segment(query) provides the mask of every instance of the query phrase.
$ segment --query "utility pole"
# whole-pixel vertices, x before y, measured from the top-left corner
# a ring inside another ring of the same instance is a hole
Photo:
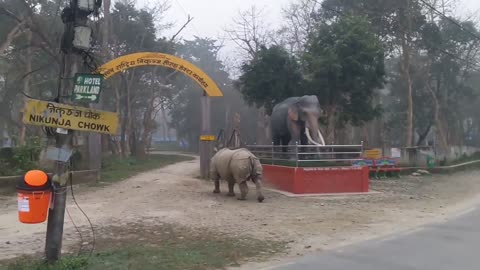
[[[70,175],[69,166],[69,161],[63,161],[57,160],[55,163],[55,170],[52,180],[54,189],[53,204],[49,210],[47,228],[45,252],[47,261],[52,262],[57,261],[61,255],[64,222],[67,194],[67,186]],[[73,131],[68,129],[67,134],[55,133],[55,147],[60,151],[68,151],[72,149],[72,143]],[[65,67],[71,67],[70,72],[66,72],[67,77],[71,77],[76,71],[76,67],[73,54],[65,54]],[[63,97],[68,95],[70,83],[65,83],[61,87],[59,103],[64,103],[62,96]]]
[[[65,25],[61,46],[62,60],[61,70],[59,78],[59,85],[57,97],[55,101],[59,103],[66,103],[66,99],[69,95],[73,85],[71,80],[77,71],[76,64],[76,53],[81,53],[88,50],[90,46],[91,30],[87,25],[88,17],[92,13],[97,11],[101,4],[101,0],[70,0],[69,6],[64,8],[62,12],[62,20]],[[53,202],[49,210],[47,228],[45,250],[45,254],[47,262],[55,262],[60,258],[61,254],[65,212],[67,195],[67,187],[68,181],[71,176],[69,169],[69,154],[68,159],[55,160],[55,169],[52,179],[54,191]],[[53,132],[55,139],[55,144],[56,150],[59,154],[71,153],[72,147],[73,130],[67,130],[57,129]]]

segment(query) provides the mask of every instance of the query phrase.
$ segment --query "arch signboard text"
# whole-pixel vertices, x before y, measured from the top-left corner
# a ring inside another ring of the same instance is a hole
[[[152,52],[141,52],[125,55],[117,58],[110,61],[98,68],[97,72],[103,75],[105,79],[107,79],[116,74],[130,68],[144,66],[161,66],[173,69],[183,73],[195,81],[200,86],[203,88],[208,96],[215,97],[223,96],[223,94],[214,81],[204,72],[200,68],[185,60],[172,55]]]

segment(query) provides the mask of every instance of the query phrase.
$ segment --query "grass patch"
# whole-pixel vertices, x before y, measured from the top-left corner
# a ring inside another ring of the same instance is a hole
[[[127,178],[131,177],[139,173],[155,169],[183,161],[193,160],[192,157],[177,155],[170,155],[152,154],[148,155],[146,159],[139,160],[133,157],[123,159],[116,157],[110,157],[106,158],[102,161],[101,182],[111,182],[123,180]]]
[[[184,149],[180,147],[178,143],[176,142],[166,142],[162,143],[153,144],[150,148],[154,151],[183,151]]]
[[[110,227],[106,229],[98,243],[98,252],[91,257],[85,256],[64,256],[58,263],[51,265],[45,264],[41,261],[23,257],[5,263],[1,270],[123,270],[137,269],[148,270],[186,270],[221,269],[225,267],[238,265],[248,258],[253,258],[261,260],[280,252],[284,251],[285,243],[259,240],[248,238],[235,238],[227,235],[209,232],[204,230],[200,231],[192,231],[165,224],[150,226],[142,224],[130,224],[123,227]]]

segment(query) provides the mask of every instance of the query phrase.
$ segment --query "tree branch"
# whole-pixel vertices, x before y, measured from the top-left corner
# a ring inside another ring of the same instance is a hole
[[[15,27],[10,30],[4,42],[0,44],[0,57],[3,56],[4,56],[5,52],[10,45],[13,41],[16,38],[21,34],[23,33],[23,30],[20,29],[25,25],[25,21],[19,21],[15,26]]]
[[[194,18],[189,15],[188,14],[187,21],[175,34],[171,37],[170,42],[173,42],[175,39],[185,28]]]

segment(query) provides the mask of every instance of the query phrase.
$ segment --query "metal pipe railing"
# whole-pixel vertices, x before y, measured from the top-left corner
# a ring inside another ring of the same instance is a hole
[[[256,147],[275,148],[285,148],[283,147],[290,148],[297,148],[295,147],[304,148],[343,148],[358,147],[360,148],[364,145],[327,145],[323,146],[311,145],[284,145],[286,146],[278,145],[259,145],[253,144],[255,145],[246,145],[246,147]]]
[[[298,167],[299,163],[318,162],[346,162],[350,163],[356,161],[362,160],[363,146],[363,142],[359,145],[328,145],[324,146],[312,145],[298,145],[298,142],[294,145],[288,145],[284,146],[280,145],[258,145],[246,145],[247,148],[261,159],[267,161],[273,165],[277,161],[288,161],[295,162],[295,166]],[[284,156],[289,156],[293,158],[281,158]],[[307,159],[310,155],[313,159]],[[282,151],[286,148],[286,152]]]

